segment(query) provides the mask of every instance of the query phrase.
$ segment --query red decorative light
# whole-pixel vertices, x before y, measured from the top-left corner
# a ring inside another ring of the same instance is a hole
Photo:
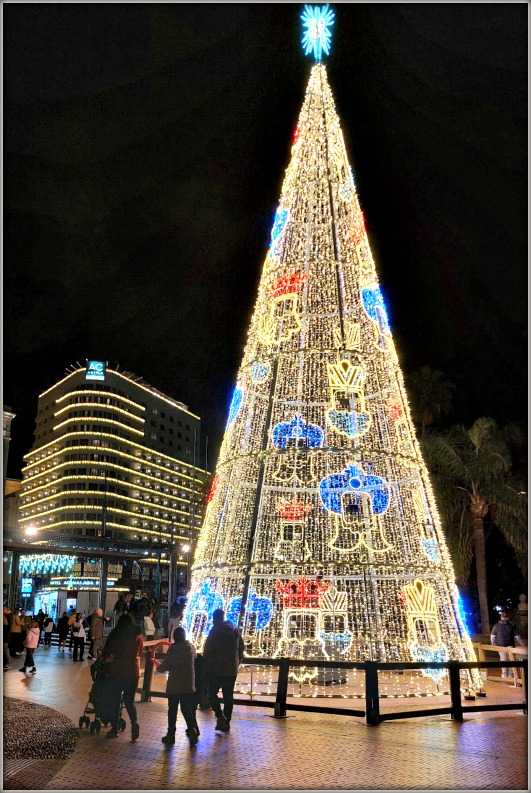
[[[280,581],[276,581],[275,588],[282,593],[283,608],[319,608],[319,598],[331,588],[331,583],[317,580],[308,580],[305,575],[299,579],[290,581],[287,584]]]
[[[352,232],[350,239],[354,244],[356,246],[360,244],[363,240],[365,236],[366,232],[364,218],[362,211],[359,216],[353,227]]]
[[[308,275],[298,271],[295,273],[285,273],[276,281],[270,286],[272,297],[278,297],[284,294],[294,294],[300,289],[303,283],[307,280]]]
[[[390,405],[390,415],[392,420],[395,421],[401,416],[403,412],[402,409],[401,405],[397,402]]]
[[[292,147],[296,145],[299,139],[302,134],[306,129],[308,125],[308,121],[304,121],[301,126],[297,126],[294,132],[292,144]]]
[[[213,480],[207,497],[206,502],[208,504],[212,501],[219,485],[219,476],[215,476]]]
[[[305,518],[313,508],[312,504],[305,505],[304,503],[296,501],[282,504],[277,504],[276,508],[283,520],[288,521],[297,521],[299,522],[304,521]]]

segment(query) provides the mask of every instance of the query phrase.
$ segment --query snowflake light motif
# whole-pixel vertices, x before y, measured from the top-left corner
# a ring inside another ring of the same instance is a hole
[[[302,41],[305,56],[313,51],[316,61],[320,61],[323,53],[329,55],[331,40],[331,33],[329,29],[334,23],[335,14],[326,3],[324,7],[306,5],[301,18],[305,29]]]

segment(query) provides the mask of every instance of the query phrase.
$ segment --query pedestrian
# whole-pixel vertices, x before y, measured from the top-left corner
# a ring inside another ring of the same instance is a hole
[[[88,615],[85,619],[86,642],[88,642],[88,658],[93,658],[93,649],[92,624],[92,619],[95,612],[94,608]]]
[[[143,623],[144,617],[151,613],[151,607],[146,593],[142,593],[141,599],[136,602],[135,620],[139,626],[143,627]]]
[[[233,708],[234,696],[234,689],[239,666],[244,654],[244,645],[240,631],[229,622],[225,620],[225,613],[223,609],[215,609],[212,616],[213,626],[205,642],[204,653],[205,672],[209,681],[209,689],[210,703],[217,720],[215,729],[225,732],[229,731]],[[223,697],[223,713],[218,695],[221,687]]]
[[[58,621],[57,627],[58,635],[58,651],[64,652],[66,645],[66,640],[68,636],[69,632],[69,618],[67,612],[63,612],[62,615]]]
[[[22,621],[19,608],[15,607],[13,611],[11,622],[10,641],[11,656],[18,656],[22,655],[23,650],[22,627]]]
[[[491,644],[500,647],[514,647],[515,640],[523,647],[524,643],[521,638],[517,632],[514,624],[509,621],[508,615],[504,610],[500,614],[499,621],[493,627],[491,631]],[[500,661],[506,661],[508,657],[508,653],[500,650],[499,653]],[[501,673],[501,678],[507,678],[509,675],[508,668],[503,667]]]
[[[7,670],[11,668],[9,647],[11,628],[11,610],[7,607],[3,606],[3,662],[4,670]]]
[[[173,640],[173,632],[175,628],[181,626],[182,622],[182,610],[181,610],[173,606],[170,612],[170,617],[168,621],[167,630],[167,637],[170,644]]]
[[[143,622],[144,634],[147,640],[152,640],[155,634],[156,628],[153,619],[154,613],[155,612],[151,611],[144,616]]]
[[[111,619],[103,617],[103,610],[100,608],[96,608],[92,614],[90,634],[91,638],[91,645],[88,657],[90,659],[99,658],[101,653],[103,643],[104,627],[105,621]]]
[[[109,662],[107,666],[107,674],[115,683],[116,702],[114,708],[116,715],[112,723],[111,729],[107,734],[106,738],[117,738],[119,733],[120,707],[120,699],[123,695],[123,702],[131,722],[131,741],[136,741],[139,736],[139,727],[134,699],[140,675],[140,658],[143,648],[143,638],[140,628],[134,624],[132,616],[128,613],[122,613],[119,618],[116,626],[110,633],[107,639],[102,657]]]
[[[27,632],[24,642],[24,646],[26,649],[26,655],[24,664],[20,671],[24,673],[27,671],[32,674],[36,672],[36,667],[34,661],[33,654],[34,650],[38,647],[40,635],[40,629],[37,620],[32,620],[29,630]]]
[[[44,642],[42,637],[44,621],[48,615],[40,608],[37,614],[34,618],[38,624],[41,636],[39,638],[39,643],[41,644]]]
[[[43,621],[44,643],[45,648],[51,646],[52,635],[54,628],[54,622],[52,618],[46,613]]]
[[[161,739],[164,744],[175,744],[176,723],[179,704],[187,726],[186,733],[191,747],[198,742],[199,731],[195,714],[195,672],[194,668],[196,653],[194,646],[187,640],[184,628],[178,626],[174,632],[174,642],[166,654],[161,664],[156,668],[159,673],[168,672],[166,691],[168,698],[168,733]]]
[[[117,619],[120,614],[126,611],[126,602],[123,594],[120,594],[114,606],[113,611]]]
[[[69,651],[72,651],[74,642],[73,625],[76,620],[76,613],[74,610],[68,617],[69,641]]]
[[[22,645],[25,646],[24,644],[27,633],[31,627],[33,619],[33,617],[27,614],[25,609],[21,609],[20,613],[21,631]],[[40,625],[39,630],[40,632]]]
[[[82,613],[77,613],[72,627],[73,639],[73,661],[75,662],[84,660],[83,656],[85,645],[86,631],[84,617]]]

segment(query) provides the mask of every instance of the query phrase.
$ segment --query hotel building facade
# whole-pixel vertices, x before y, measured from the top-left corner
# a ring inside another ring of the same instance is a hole
[[[102,361],[88,361],[86,367],[77,368],[39,396],[34,445],[25,457],[20,494],[19,527],[30,543],[45,539],[98,545],[102,538],[111,543],[149,548],[150,555],[142,558],[143,589],[154,589],[149,585],[157,575],[161,600],[168,596],[170,553],[152,551],[157,545],[174,548],[174,574],[179,580],[172,590],[182,591],[191,554],[202,520],[205,489],[209,473],[198,465],[201,422],[184,404],[162,393],[131,373],[109,368]]]

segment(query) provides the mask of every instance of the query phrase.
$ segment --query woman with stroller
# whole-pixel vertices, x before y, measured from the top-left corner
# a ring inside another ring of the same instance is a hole
[[[110,633],[107,639],[103,653],[103,660],[108,661],[106,665],[107,676],[116,682],[115,688],[116,702],[114,710],[116,715],[111,725],[111,729],[107,734],[106,738],[116,738],[119,734],[120,708],[120,700],[123,694],[123,702],[131,722],[131,740],[136,741],[139,736],[139,728],[134,700],[140,674],[140,658],[143,648],[143,639],[141,628],[134,624],[133,616],[126,612],[121,614],[114,629]]]

